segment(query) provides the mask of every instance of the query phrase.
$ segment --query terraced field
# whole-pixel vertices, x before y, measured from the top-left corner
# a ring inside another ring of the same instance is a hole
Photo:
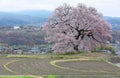
[[[64,59],[66,58],[61,59],[45,58],[41,58],[37,56],[37,58],[35,57],[26,57],[28,58],[22,57],[9,57],[3,56],[5,57],[0,57],[0,75],[33,75],[38,76],[55,75],[59,77],[57,78],[60,78],[60,76],[64,76],[69,77],[69,75],[73,75],[71,77],[75,75],[77,76],[82,75],[103,75],[101,76],[106,75],[117,75],[117,77],[115,78],[119,78],[120,72],[120,68],[111,64],[108,63],[102,59],[100,58],[105,58],[103,57],[99,58],[99,59],[94,57],[93,55],[94,58],[89,57],[88,59],[88,56],[82,57],[80,56],[78,59],[78,55],[76,59],[75,58],[69,59],[71,58]],[[80,78],[79,76],[78,78]]]
[[[98,74],[98,75],[115,74],[113,75],[117,74],[120,74],[120,69],[118,67],[110,65],[110,64],[100,61],[77,61],[63,62],[59,62],[55,64],[55,66],[50,64],[50,62],[53,60],[47,59],[23,59],[25,60],[21,60],[17,62],[12,63],[8,65],[8,68],[15,72],[15,74],[26,75],[26,74],[37,75],[52,75],[50,74],[55,75],[86,75],[84,74],[89,75],[94,75]]]

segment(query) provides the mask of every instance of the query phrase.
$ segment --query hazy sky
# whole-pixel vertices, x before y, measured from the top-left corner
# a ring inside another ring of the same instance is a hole
[[[88,6],[91,6],[96,8],[99,12],[103,13],[103,15],[116,17],[120,17],[120,0],[0,0],[0,11],[16,11],[20,10],[33,9],[40,10],[38,9],[42,10],[40,9],[45,10],[53,10],[58,6],[64,4],[62,3],[67,3],[73,6],[77,5],[77,3],[84,3]]]

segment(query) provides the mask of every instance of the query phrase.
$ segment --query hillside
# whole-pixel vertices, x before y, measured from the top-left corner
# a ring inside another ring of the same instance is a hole
[[[1,29],[0,32],[0,43],[7,43],[9,45],[23,45],[36,44],[36,45],[45,44],[46,43],[44,39],[44,34],[41,29],[37,30],[30,30],[32,31],[25,29],[16,30],[12,29]]]

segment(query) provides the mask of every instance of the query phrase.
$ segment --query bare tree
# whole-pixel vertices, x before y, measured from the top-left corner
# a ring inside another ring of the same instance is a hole
[[[101,45],[105,44],[107,39],[111,38],[111,25],[103,19],[102,14],[98,12],[97,11],[96,9],[91,7],[87,7],[83,4],[78,4],[78,6],[77,7],[73,7],[69,5],[65,4],[63,6],[59,6],[54,12],[54,13],[48,20],[44,26],[43,29],[45,31],[46,35],[46,39],[49,43],[53,43],[54,45],[53,49],[55,53],[60,53],[73,52],[84,51],[89,52],[95,48],[98,44],[102,44]]]

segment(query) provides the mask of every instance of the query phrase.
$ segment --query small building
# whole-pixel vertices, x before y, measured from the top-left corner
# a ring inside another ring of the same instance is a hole
[[[18,30],[16,29],[20,29],[20,26],[14,26],[13,29]]]
[[[12,53],[15,54],[23,54],[23,51],[20,49],[14,49]]]
[[[37,47],[39,46],[34,46],[29,50],[29,54],[30,53],[36,54],[40,52],[39,48]]]

